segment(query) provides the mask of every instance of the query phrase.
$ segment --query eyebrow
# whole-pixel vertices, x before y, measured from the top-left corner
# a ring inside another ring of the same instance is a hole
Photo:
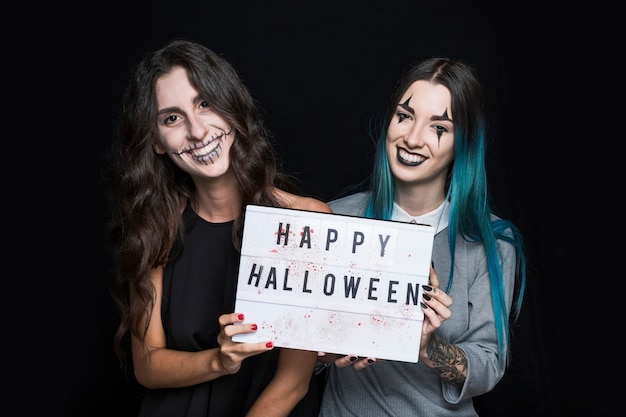
[[[182,111],[181,110],[180,108],[175,106],[176,107],[170,107],[161,109],[157,111],[157,116],[160,116],[168,113],[177,112],[177,113]]]
[[[412,96],[411,96],[407,98],[407,99],[404,103],[400,103],[399,106],[406,111],[412,114],[413,115],[415,114],[414,110],[409,105],[410,99],[411,101]]]
[[[161,115],[174,112],[175,112],[179,113],[183,111],[177,106],[172,106],[174,107],[169,107],[161,109],[157,111],[157,115]],[[193,98],[192,102],[195,104],[203,100],[201,95],[199,93],[197,96]]]
[[[452,119],[449,118],[447,108],[441,116],[433,116],[429,119],[432,121],[448,121],[453,122]]]
[[[453,122],[453,120],[449,118],[447,108],[441,116],[433,116],[429,119],[432,121],[448,121]],[[409,106],[409,103],[412,97],[411,95],[405,102],[397,104],[401,107],[401,108],[413,115],[415,115],[413,108]]]

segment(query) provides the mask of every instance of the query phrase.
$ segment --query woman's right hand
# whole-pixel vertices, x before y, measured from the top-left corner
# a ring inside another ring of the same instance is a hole
[[[219,356],[220,364],[224,372],[228,374],[233,374],[239,371],[242,361],[247,358],[252,356],[272,350],[275,347],[271,341],[253,343],[233,342],[232,335],[250,333],[256,331],[257,325],[253,323],[241,323],[244,319],[244,315],[240,313],[228,313],[219,316],[220,332],[217,337],[217,341],[219,345]]]

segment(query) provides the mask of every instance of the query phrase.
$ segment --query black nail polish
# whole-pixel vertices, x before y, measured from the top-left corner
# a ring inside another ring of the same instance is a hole
[[[424,302],[420,302],[420,304],[423,308],[427,309],[428,307]]]
[[[371,364],[372,363],[375,361],[372,359],[368,359],[367,362]]]
[[[422,288],[426,291],[432,291],[432,287],[428,285],[422,285]]]
[[[427,294],[423,293],[422,295],[425,300],[431,300],[431,296],[430,296]]]
[[[355,356],[352,356],[349,358],[350,362],[353,362],[357,360],[359,358]]]

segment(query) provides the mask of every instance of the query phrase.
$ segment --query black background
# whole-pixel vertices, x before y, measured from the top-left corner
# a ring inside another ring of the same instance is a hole
[[[571,147],[559,109],[565,100],[555,87],[569,58],[562,51],[572,37],[554,29],[554,20],[539,3],[459,1],[261,2],[155,1],[82,5],[66,9],[54,25],[55,36],[46,63],[59,90],[55,97],[54,134],[69,143],[54,163],[64,180],[58,198],[69,203],[58,214],[58,225],[51,221],[55,238],[71,236],[71,247],[60,255],[73,259],[62,280],[45,280],[49,287],[64,294],[52,307],[50,337],[61,342],[42,384],[43,400],[21,403],[25,409],[40,407],[63,416],[134,416],[138,389],[133,380],[125,380],[112,352],[113,310],[106,284],[111,266],[103,244],[106,216],[100,173],[102,159],[112,136],[123,90],[133,68],[146,53],[179,36],[200,41],[232,62],[265,111],[267,123],[278,141],[284,169],[300,178],[305,193],[327,201],[367,175],[373,148],[369,125],[382,113],[394,82],[411,62],[434,55],[445,55],[474,64],[486,89],[489,132],[493,140],[488,157],[489,185],[497,213],[516,222],[525,236],[529,266],[529,279],[522,317],[514,329],[513,362],[497,388],[476,400],[481,416],[614,416],[614,401],[626,392],[623,374],[614,375],[614,365],[622,354],[609,355],[601,331],[587,327],[588,319],[604,315],[581,284],[592,275],[592,256],[583,256],[580,246],[587,238],[585,229],[573,228],[567,212],[589,209],[577,191],[578,177],[564,166],[571,164]],[[593,317],[586,307],[595,303]],[[76,225],[68,236],[67,224]]]

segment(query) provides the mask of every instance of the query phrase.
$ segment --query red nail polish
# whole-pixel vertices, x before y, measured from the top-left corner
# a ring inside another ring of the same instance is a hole
[[[244,315],[243,314],[239,314],[238,316],[238,320],[242,320],[244,319]]]
[[[252,324],[251,327],[252,330],[257,330],[257,324]]]
[[[273,347],[273,343],[271,342],[267,342],[266,345],[267,348],[271,348]]]

